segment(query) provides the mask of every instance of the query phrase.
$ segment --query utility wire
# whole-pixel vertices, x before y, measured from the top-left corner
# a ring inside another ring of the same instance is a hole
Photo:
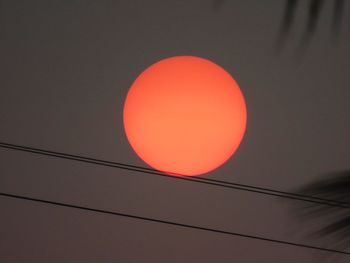
[[[277,244],[285,245],[328,252],[341,254],[350,255],[350,252],[343,251],[327,248],[320,247],[304,244],[291,242],[258,236],[251,235],[240,233],[211,228],[194,225],[179,223],[170,221],[147,217],[106,210],[65,203],[58,202],[42,199],[0,192],[0,196],[10,198],[42,203],[44,204],[56,206],[76,209],[98,213],[111,215],[129,218],[139,220],[157,223],[175,226],[189,229],[193,229],[227,235],[269,242]]]
[[[350,207],[349,203],[305,195],[287,192],[265,188],[217,180],[200,177],[188,177],[175,174],[172,175],[152,169],[121,163],[108,161],[87,157],[46,150],[24,146],[0,142],[0,147],[2,148],[15,150],[53,157],[83,162],[103,166],[145,173],[170,178],[177,180],[182,180],[216,186],[225,188],[238,190],[256,193],[271,196],[273,196],[302,201],[311,203],[315,203],[324,205],[349,209]]]

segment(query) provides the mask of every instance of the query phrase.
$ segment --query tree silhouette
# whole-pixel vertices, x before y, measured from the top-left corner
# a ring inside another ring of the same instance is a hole
[[[308,7],[308,14],[305,31],[303,35],[302,42],[301,44],[304,46],[308,44],[315,32],[317,27],[321,12],[324,6],[325,0],[309,0]],[[282,22],[280,33],[280,41],[284,42],[286,38],[289,34],[295,20],[296,12],[297,8],[301,1],[297,0],[286,0],[285,10]],[[333,36],[336,37],[338,36],[341,28],[341,24],[344,11],[345,4],[345,0],[333,0],[333,10],[332,26]]]
[[[309,42],[313,36],[316,31],[318,22],[326,0],[308,0],[308,13],[305,30],[301,42],[301,47],[305,47]],[[281,27],[279,35],[279,47],[283,46],[295,22],[295,18],[297,13],[297,9],[302,1],[298,0],[286,0],[285,5],[285,9],[284,14],[282,20]],[[342,19],[344,14],[345,6],[345,0],[333,0],[333,7],[332,26],[331,26],[333,38],[336,39],[339,35],[340,30],[342,25]],[[226,1],[227,0],[213,0],[213,10],[217,11],[223,7]]]
[[[342,249],[350,247],[350,170],[340,171],[328,174],[326,178],[320,179],[304,187],[297,192],[300,194],[330,200],[337,202],[341,206],[334,206],[325,204],[313,203],[312,205],[308,204],[304,204],[301,209],[298,206],[298,212],[302,211],[302,218],[311,221],[315,219],[324,218],[324,225],[320,226],[312,235],[318,238],[325,238],[330,241],[331,246]]]

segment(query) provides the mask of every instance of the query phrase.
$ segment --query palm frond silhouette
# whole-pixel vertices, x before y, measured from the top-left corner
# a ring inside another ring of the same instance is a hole
[[[307,10],[308,14],[304,32],[303,32],[300,44],[300,48],[305,48],[309,43],[316,31],[320,16],[325,4],[326,0],[309,0]],[[285,44],[286,40],[290,33],[292,28],[295,23],[295,18],[297,13],[297,9],[300,5],[301,1],[299,0],[286,0],[285,7],[284,15],[282,19],[281,27],[279,35],[278,48],[279,49]],[[337,39],[339,35],[341,29],[342,23],[345,7],[345,0],[333,0],[333,6],[332,24],[331,26],[333,39]]]
[[[286,2],[285,11],[282,23],[280,35],[286,35],[290,32],[292,24],[294,23],[294,21],[296,13],[296,9],[298,5],[299,1],[300,0],[287,0]]]
[[[327,204],[304,204],[301,209],[298,206],[299,212],[302,212],[303,218],[310,221],[317,219],[324,218],[324,222],[312,236],[319,238],[324,238],[331,242],[331,246],[344,249],[350,247],[350,170],[343,171],[339,171],[328,174],[326,178],[320,179],[296,191],[301,194],[329,200],[333,200],[344,205],[343,207],[326,205]]]

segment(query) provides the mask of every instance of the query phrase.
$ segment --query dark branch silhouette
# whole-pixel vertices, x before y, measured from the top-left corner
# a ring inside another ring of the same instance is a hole
[[[297,53],[303,54],[316,31],[318,22],[319,22],[321,12],[322,12],[325,2],[324,0],[309,0],[308,5],[308,14],[307,18],[305,31],[303,33],[301,41],[299,47],[299,52]],[[301,1],[297,0],[286,0],[285,4],[285,8],[284,15],[282,20],[281,29],[279,35],[277,50],[281,49],[285,43],[287,38],[290,33],[294,23],[297,12],[297,7],[300,5]],[[332,30],[332,36],[335,40],[339,35],[340,31],[346,3],[345,0],[333,0]]]
[[[281,30],[281,34],[285,35],[289,33],[293,22],[295,17],[296,8],[298,4],[299,0],[287,0],[286,5],[285,12],[282,24]]]
[[[280,51],[280,50],[284,45],[287,38],[291,30],[292,26],[294,22],[296,11],[299,1],[300,0],[287,0],[286,3],[285,10],[281,27],[279,35],[279,39],[277,43],[277,50]]]
[[[324,2],[324,0],[311,0],[309,7],[308,16],[308,20],[307,24],[306,33],[308,36],[312,36],[314,33],[316,28],[320,13],[322,9]]]
[[[342,249],[350,247],[350,208],[344,208],[319,204],[308,204],[298,208],[304,220],[312,222],[312,220],[317,219],[324,218],[324,225],[320,226],[319,229],[314,232],[312,236],[318,238],[324,238],[330,241],[332,247],[342,248]],[[298,193],[334,200],[344,203],[350,203],[350,170],[346,170],[328,174],[327,178],[316,181],[299,190]]]
[[[324,0],[311,0],[309,6],[308,14],[308,18],[305,32],[304,33],[299,47],[299,51],[300,55],[302,55],[308,47],[309,43],[313,36],[316,30],[317,25],[324,2]]]

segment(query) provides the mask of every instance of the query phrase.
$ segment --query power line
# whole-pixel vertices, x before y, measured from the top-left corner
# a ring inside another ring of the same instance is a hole
[[[161,176],[177,180],[182,180],[216,186],[225,188],[238,190],[278,197],[325,205],[349,209],[350,205],[349,203],[305,195],[287,192],[265,188],[217,180],[200,177],[187,177],[177,174],[171,175],[152,169],[121,163],[108,161],[87,157],[52,151],[36,148],[0,142],[0,147],[2,148],[15,150],[53,157],[83,162],[86,163],[115,168]]]
[[[65,203],[57,202],[43,199],[35,198],[12,194],[0,192],[0,196],[17,199],[41,203],[51,205],[76,209],[93,212],[96,213],[105,214],[123,217],[139,220],[157,223],[175,226],[189,229],[193,229],[227,235],[240,237],[243,238],[252,239],[269,242],[277,244],[299,247],[321,251],[341,254],[350,255],[350,252],[343,251],[320,247],[298,243],[291,242],[258,236],[251,235],[235,232],[228,231],[205,227],[174,222],[170,221],[147,217],[106,210]]]

